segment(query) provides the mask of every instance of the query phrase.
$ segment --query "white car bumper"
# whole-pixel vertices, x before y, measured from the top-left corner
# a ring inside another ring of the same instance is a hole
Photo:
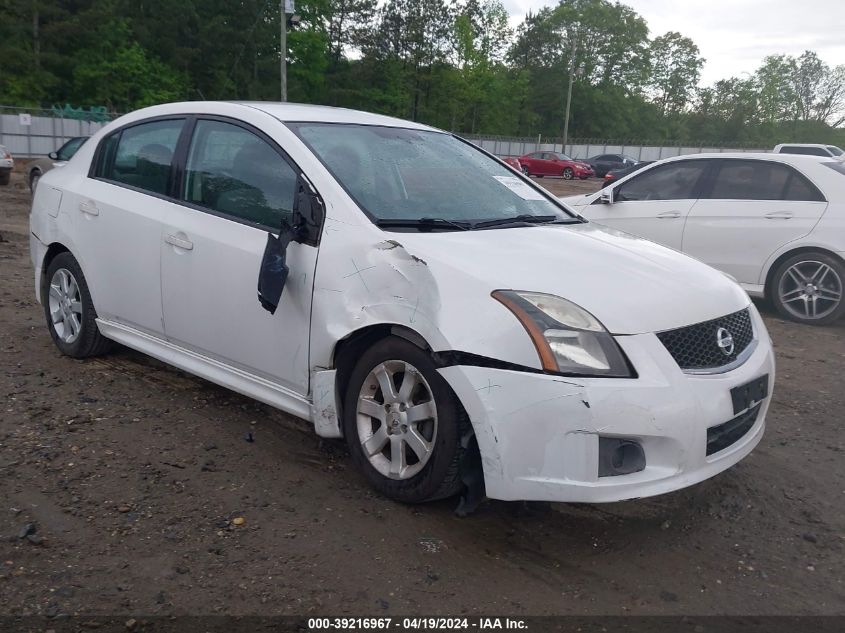
[[[691,375],[683,373],[657,337],[653,333],[616,338],[639,374],[635,379],[574,378],[472,366],[455,366],[440,370],[464,405],[472,421],[481,453],[488,497],[506,500],[541,500],[565,502],[610,502],[666,493],[697,483],[728,468],[750,453],[762,437],[775,376],[775,364],[769,336],[756,309],[751,310],[757,344],[752,355],[739,367],[725,374]],[[762,402],[752,427],[729,446],[707,456],[708,429],[737,418],[729,390],[768,374],[768,395]],[[645,469],[629,474],[599,477],[599,438],[626,438],[639,443],[645,456]]]
[[[4,159],[0,158],[0,170],[9,170],[13,169],[14,165],[14,159]]]

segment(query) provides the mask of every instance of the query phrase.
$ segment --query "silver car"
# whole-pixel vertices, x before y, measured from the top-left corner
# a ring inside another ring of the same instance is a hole
[[[74,137],[69,140],[56,151],[52,152],[45,157],[37,159],[29,163],[27,170],[27,179],[29,183],[31,191],[34,192],[37,186],[39,180],[43,174],[55,167],[60,167],[73,157],[76,152],[89,137],[81,136],[83,137]]]

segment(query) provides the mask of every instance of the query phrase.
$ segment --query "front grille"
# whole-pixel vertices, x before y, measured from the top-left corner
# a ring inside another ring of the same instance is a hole
[[[711,455],[727,448],[743,437],[753,426],[758,416],[761,404],[759,404],[754,407],[741,414],[729,421],[720,425],[713,427],[707,429],[707,442],[706,455]]]
[[[753,330],[748,308],[716,319],[676,329],[657,333],[658,337],[682,370],[700,370],[717,369],[734,362],[753,340]],[[729,354],[718,343],[718,338],[722,328],[729,333],[733,341],[733,348]]]

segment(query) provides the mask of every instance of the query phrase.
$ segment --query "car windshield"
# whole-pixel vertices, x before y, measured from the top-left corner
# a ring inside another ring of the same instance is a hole
[[[71,159],[76,152],[86,140],[86,137],[76,137],[65,143],[57,152],[58,160],[67,161]]]
[[[325,123],[287,124],[309,147],[362,209],[376,222],[386,226],[393,222],[420,222],[446,230],[473,228],[479,222],[515,220],[522,222],[572,220],[563,207],[553,202],[548,195],[504,165],[472,145],[446,133],[381,126]]]
[[[835,146],[827,146],[827,149],[835,156],[839,156],[843,155],[843,151],[839,148]]]
[[[558,153],[560,154],[555,155],[561,160],[565,160],[569,161],[573,160],[567,155],[563,154]]]

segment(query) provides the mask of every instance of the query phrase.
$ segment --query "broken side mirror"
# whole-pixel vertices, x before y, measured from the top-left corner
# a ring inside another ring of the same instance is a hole
[[[304,176],[300,176],[297,181],[297,187],[292,218],[292,223],[283,218],[278,237],[269,233],[259,273],[258,284],[258,298],[261,306],[272,314],[276,311],[281,298],[289,271],[286,261],[286,253],[289,242],[294,241],[314,246],[318,244],[325,213],[322,200]]]
[[[296,232],[296,241],[309,245],[317,246],[325,215],[325,211],[323,201],[313,188],[308,180],[304,176],[300,176],[297,182],[297,191],[293,214],[293,225]]]

